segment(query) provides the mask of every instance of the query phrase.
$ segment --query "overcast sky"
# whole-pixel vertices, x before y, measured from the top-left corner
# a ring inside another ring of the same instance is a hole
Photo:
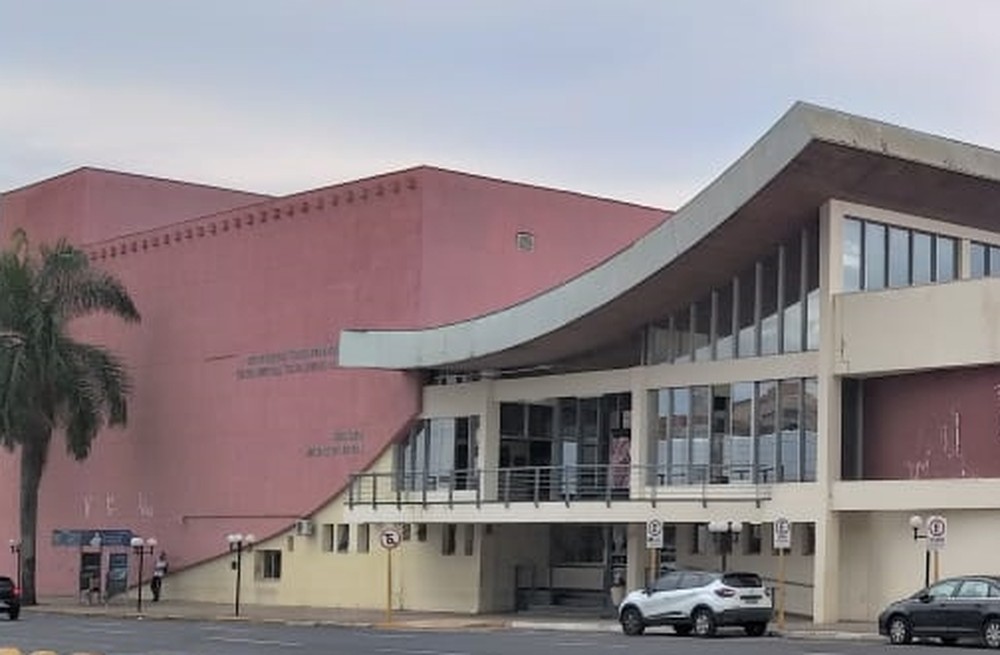
[[[679,207],[741,154],[798,99],[1000,149],[1000,2],[989,0],[838,0],[832,3],[789,0],[0,0],[0,190],[8,190],[85,164],[276,194],[288,193],[419,164],[429,164],[671,208]]]

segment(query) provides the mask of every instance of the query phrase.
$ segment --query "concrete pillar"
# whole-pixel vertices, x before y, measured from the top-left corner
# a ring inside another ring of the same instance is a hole
[[[495,381],[489,380],[485,391],[481,419],[478,432],[478,447],[477,466],[482,476],[481,491],[483,500],[495,500],[497,496],[498,483],[497,476],[497,470],[499,466],[500,444],[500,418],[499,405],[495,399]]]
[[[628,524],[627,543],[627,562],[626,585],[628,591],[645,586],[644,574],[649,561],[649,554],[645,546],[645,524],[638,523]]]
[[[815,552],[813,561],[814,571],[813,619],[816,624],[833,623],[840,620],[840,592],[839,588],[840,572],[840,516],[832,511],[816,521],[815,526],[816,533]]]

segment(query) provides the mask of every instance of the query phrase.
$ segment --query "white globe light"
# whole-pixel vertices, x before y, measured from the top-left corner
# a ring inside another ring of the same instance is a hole
[[[909,520],[909,524],[912,529],[918,530],[923,527],[924,522],[922,517],[918,515],[912,515]]]
[[[141,537],[135,536],[137,537],[132,537],[130,541],[130,545],[134,548],[138,548],[142,547],[144,543]]]

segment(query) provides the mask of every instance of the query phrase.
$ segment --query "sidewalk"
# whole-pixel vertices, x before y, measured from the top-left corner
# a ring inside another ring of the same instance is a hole
[[[323,625],[388,629],[437,630],[500,630],[504,629],[586,631],[593,632],[620,632],[621,628],[613,618],[574,612],[545,611],[499,614],[469,614],[396,610],[389,616],[384,610],[331,608],[303,606],[241,605],[239,617],[235,616],[233,604],[170,600],[153,603],[144,599],[141,616],[134,601],[117,600],[110,604],[82,604],[75,598],[46,598],[35,606],[22,608],[25,613],[53,613],[114,618],[138,618],[164,620],[238,621],[295,625]],[[798,617],[788,617],[784,631],[779,631],[776,620],[771,626],[772,633],[787,638],[829,640],[882,640],[875,625],[870,623],[840,623],[828,625],[815,624]]]

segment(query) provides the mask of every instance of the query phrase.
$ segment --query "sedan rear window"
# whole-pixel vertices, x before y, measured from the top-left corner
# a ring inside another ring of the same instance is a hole
[[[759,588],[763,586],[762,580],[758,575],[751,573],[728,573],[722,576],[722,583],[730,587],[743,588]]]

